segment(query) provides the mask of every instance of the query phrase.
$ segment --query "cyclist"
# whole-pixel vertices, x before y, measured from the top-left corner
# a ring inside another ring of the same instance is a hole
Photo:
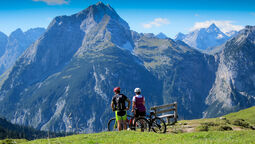
[[[141,89],[139,88],[135,88],[134,91],[136,95],[134,97],[133,95],[132,104],[132,112],[134,112],[135,118],[137,118],[141,116],[146,116],[145,100],[144,96],[141,95]]]
[[[114,90],[113,90],[115,94],[112,99],[111,106],[112,110],[115,111],[116,119],[118,127],[119,132],[120,131],[123,130],[123,128],[124,127],[124,130],[127,130],[127,115],[126,111],[128,111],[130,107],[131,102],[130,101],[124,94],[120,94],[120,87],[115,87]],[[126,102],[128,102],[128,107],[126,107]],[[123,127],[121,126],[123,125]]]

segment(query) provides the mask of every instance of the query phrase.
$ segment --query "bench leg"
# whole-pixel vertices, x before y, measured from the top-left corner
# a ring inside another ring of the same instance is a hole
[[[171,125],[171,121],[169,117],[167,117],[167,121],[168,125]]]
[[[174,121],[175,124],[177,122],[177,118],[175,116]]]

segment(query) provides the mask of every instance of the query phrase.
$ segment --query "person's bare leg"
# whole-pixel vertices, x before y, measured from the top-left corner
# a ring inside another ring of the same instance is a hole
[[[132,124],[133,122],[133,127],[135,124],[135,119],[137,118],[134,118]]]
[[[125,121],[123,121],[124,130],[127,130],[127,122]]]
[[[122,130],[121,121],[120,120],[116,123],[118,123],[118,130],[121,131]]]

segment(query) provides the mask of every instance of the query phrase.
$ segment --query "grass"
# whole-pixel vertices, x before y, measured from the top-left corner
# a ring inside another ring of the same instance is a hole
[[[209,131],[218,131],[247,130],[255,129],[255,107],[250,108],[226,115],[221,118],[198,119],[192,120],[184,120],[180,121],[174,125],[170,126],[168,126],[168,130],[169,132],[178,133],[190,132]]]
[[[251,125],[255,125],[255,107],[250,107],[250,108],[242,110],[238,112],[229,114],[225,116],[225,117],[231,121],[234,121],[239,119],[239,120],[241,119],[251,124]]]
[[[254,144],[255,140],[255,131],[237,131],[219,132],[213,131],[215,132],[198,132],[190,133],[174,134],[170,133],[166,134],[158,134],[150,132],[151,133],[145,133],[130,131],[123,131],[121,132],[105,132],[93,134],[85,134],[69,136],[60,138],[48,139],[42,139],[31,141],[24,142],[20,141],[15,143],[24,144],[49,144],[47,143],[54,144],[94,144],[99,143],[110,144],[114,143],[115,144],[132,143],[139,144],[143,143],[144,144],[163,144],[167,143],[176,144],[194,144],[192,143],[201,144],[207,143],[220,144],[238,144],[242,143],[249,144]]]

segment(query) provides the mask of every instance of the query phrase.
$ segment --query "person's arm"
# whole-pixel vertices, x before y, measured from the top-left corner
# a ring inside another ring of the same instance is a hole
[[[145,98],[143,96],[143,105],[145,105]]]
[[[129,99],[127,97],[126,101],[128,102],[128,108],[125,110],[129,110],[130,108],[131,103]]]
[[[135,104],[134,100],[132,103],[132,112],[134,112]]]
[[[113,97],[111,103],[112,112],[113,111],[115,111],[115,102],[114,104],[115,100],[115,97]]]
[[[112,100],[111,105],[112,111],[114,111],[114,104]]]

